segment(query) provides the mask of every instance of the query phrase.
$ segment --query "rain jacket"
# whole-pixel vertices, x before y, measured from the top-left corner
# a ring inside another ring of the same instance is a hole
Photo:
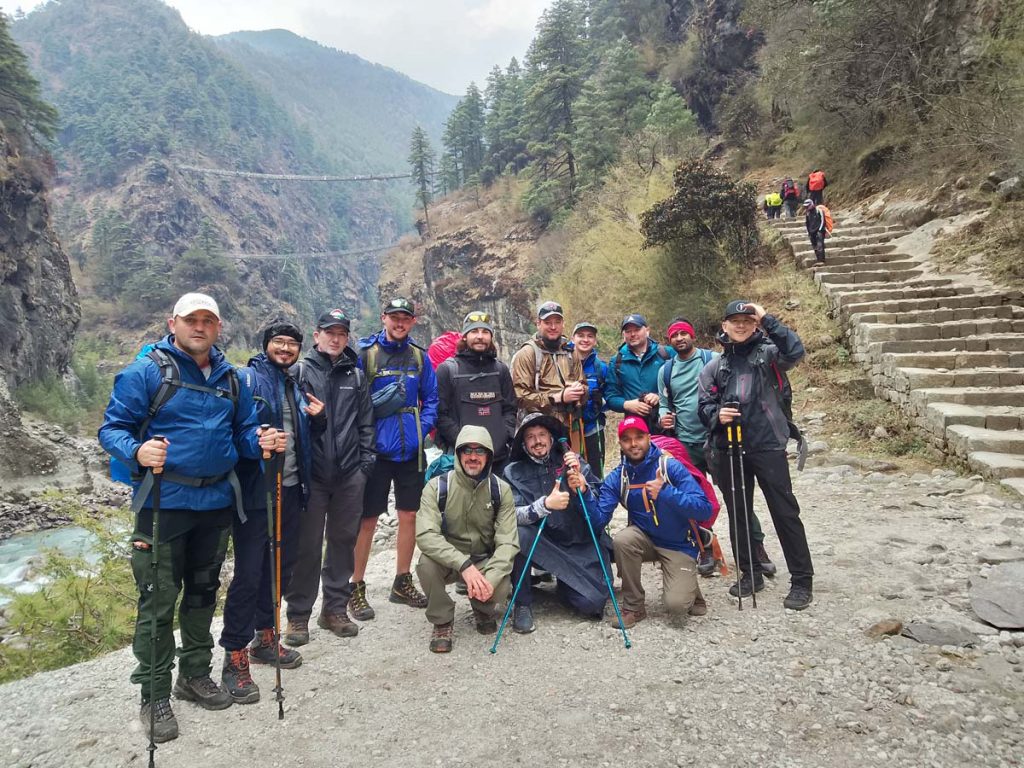
[[[262,457],[257,434],[259,423],[251,391],[240,378],[237,406],[231,399],[180,387],[153,418],[141,440],[138,433],[147,415],[150,404],[162,381],[160,369],[152,359],[145,357],[133,362],[116,375],[110,400],[98,433],[99,442],[106,451],[129,467],[133,473],[133,494],[139,490],[142,468],[134,459],[142,442],[159,434],[168,438],[166,472],[193,478],[219,477],[233,470],[239,458],[258,459]],[[162,483],[161,507],[165,509],[217,510],[235,506],[236,497],[227,478],[200,488],[172,482],[165,477]],[[215,346],[210,351],[211,374],[207,380],[191,356],[174,346],[173,335],[168,335],[154,346],[175,357],[182,382],[230,391],[229,374],[233,367]],[[143,509],[152,506],[148,497],[142,504]]]
[[[510,372],[505,363],[497,359],[497,351],[493,345],[482,354],[465,348],[440,364],[437,370],[438,406],[437,425],[440,447],[454,446],[461,427],[471,424],[487,428],[495,447],[494,460],[501,463],[507,458],[510,443],[515,434],[516,418],[515,395]]]
[[[624,401],[636,399],[645,394],[652,393],[657,394],[659,390],[658,376],[661,368],[667,358],[662,356],[667,352],[669,357],[675,355],[674,349],[668,347],[664,352],[657,342],[649,339],[647,349],[640,359],[624,342],[616,354],[621,355],[621,372],[616,372],[615,356],[609,361],[606,380],[605,399],[609,408],[619,412],[624,412]]]
[[[498,480],[501,493],[500,508],[495,516],[490,491],[490,465],[478,479],[469,478],[456,457],[445,508],[446,533],[442,533],[442,517],[437,502],[440,476],[432,478],[424,489],[416,519],[416,542],[423,555],[443,566],[460,572],[474,563],[492,586],[496,587],[511,574],[513,561],[519,550],[519,543],[512,491],[503,480]],[[467,426],[460,431],[456,443],[456,452],[461,445],[475,443],[493,450],[489,433],[483,427]]]
[[[389,341],[383,329],[376,334],[359,339],[359,367],[367,371],[367,354],[374,345],[379,346],[376,362],[377,374],[370,383],[370,393],[377,392],[403,376],[406,380],[406,405],[401,411],[376,422],[376,450],[378,458],[394,462],[402,462],[420,458],[423,450],[423,438],[435,427],[438,399],[435,372],[425,352],[421,348],[423,364],[419,367],[412,347],[417,345],[409,338],[400,343]]]
[[[641,529],[656,547],[682,552],[696,559],[698,550],[689,521],[703,522],[713,515],[713,507],[702,489],[683,465],[673,458],[667,460],[668,481],[662,488],[656,500],[652,501],[644,488],[628,489],[626,504],[629,525],[634,525]],[[626,459],[605,478],[598,492],[597,517],[602,526],[608,523],[620,501],[622,475],[625,471],[629,486],[639,485],[656,478],[662,451],[652,444],[646,456],[637,465]]]
[[[554,416],[563,423],[567,423],[567,405],[551,401],[551,396],[556,396],[566,387],[575,382],[585,382],[582,365],[573,354],[568,340],[563,337],[555,350],[550,350],[536,334],[518,350],[512,359],[511,370],[518,407],[525,412],[540,412]],[[541,360],[539,371],[536,363],[539,350]]]
[[[604,393],[608,370],[608,364],[600,360],[595,348],[583,362],[583,372],[586,378],[589,390],[587,399],[583,411],[584,430],[586,435],[591,435],[604,427],[606,406]]]

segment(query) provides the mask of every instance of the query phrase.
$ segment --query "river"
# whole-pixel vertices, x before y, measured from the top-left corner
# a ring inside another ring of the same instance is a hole
[[[32,563],[37,562],[45,550],[56,549],[64,554],[74,556],[83,556],[90,561],[94,561],[99,557],[95,552],[96,537],[86,529],[75,526],[61,527],[28,533],[18,534],[0,542],[0,586],[22,593],[34,591],[41,587],[42,583],[39,579],[29,578]],[[10,601],[10,597],[0,594],[0,607]]]

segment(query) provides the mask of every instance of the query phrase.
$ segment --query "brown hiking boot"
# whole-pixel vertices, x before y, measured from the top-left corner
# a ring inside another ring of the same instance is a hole
[[[404,604],[416,608],[425,608],[427,605],[427,597],[417,589],[410,573],[396,575],[389,598],[389,602]]]
[[[705,599],[702,595],[698,594],[688,611],[688,614],[695,617],[704,616],[708,613],[708,605]]]
[[[327,613],[321,612],[318,618],[318,626],[331,632],[339,637],[355,637],[359,631],[359,627],[349,617],[346,611],[341,613]]]
[[[274,629],[256,630],[256,635],[249,647],[249,657],[250,663],[276,665],[279,657],[281,669],[293,669],[299,667],[302,662],[301,654],[294,650],[274,643]]]
[[[366,597],[366,581],[353,582],[353,591],[348,603],[348,610],[354,620],[361,621],[367,621],[375,618],[375,611],[369,604]]]
[[[474,608],[473,612],[477,631],[481,634],[487,635],[497,633],[497,622],[493,614],[489,612],[485,612]]]
[[[253,680],[250,673],[249,654],[247,647],[238,650],[230,651],[225,651],[225,658],[222,673],[222,680],[223,686],[235,704],[249,704],[258,702],[260,698],[260,690]]]
[[[308,626],[308,617],[301,619],[289,619],[286,630],[282,638],[283,642],[290,646],[297,647],[309,643],[310,638]]]
[[[621,626],[617,617],[612,617],[609,623],[616,628],[624,628],[629,629],[635,626],[639,622],[647,618],[646,608],[641,607],[638,611],[634,611],[623,608],[621,610],[622,621]]]
[[[454,621],[443,624],[434,625],[429,645],[430,651],[436,653],[448,653],[452,650],[453,642],[453,637]]]

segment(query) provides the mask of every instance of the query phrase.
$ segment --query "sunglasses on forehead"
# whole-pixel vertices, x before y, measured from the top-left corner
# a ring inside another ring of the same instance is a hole
[[[491,323],[491,316],[487,313],[476,312],[468,314],[465,318],[466,322],[476,322]]]

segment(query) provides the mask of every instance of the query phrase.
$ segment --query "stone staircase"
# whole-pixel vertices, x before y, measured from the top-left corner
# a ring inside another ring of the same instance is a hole
[[[846,334],[853,359],[861,363],[870,374],[876,395],[899,404],[934,445],[989,479],[1000,481],[1007,488],[1024,496],[1024,294],[980,285],[976,279],[952,274],[939,274],[928,260],[900,253],[896,240],[910,232],[904,227],[836,218],[835,235],[826,242],[826,264],[817,267],[801,216],[771,222],[790,244],[799,267],[809,270]]]

